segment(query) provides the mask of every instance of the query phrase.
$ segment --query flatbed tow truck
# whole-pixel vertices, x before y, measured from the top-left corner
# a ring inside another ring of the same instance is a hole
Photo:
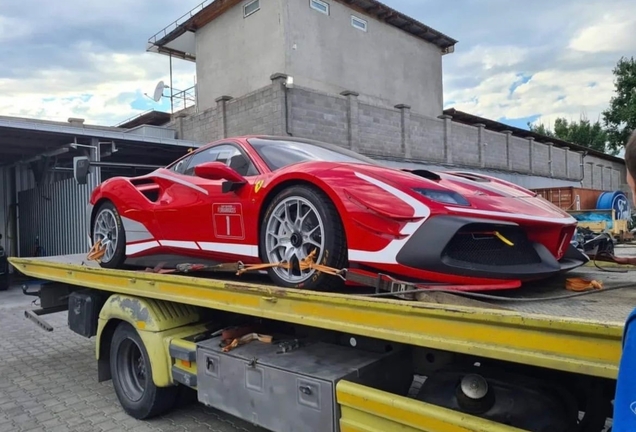
[[[123,409],[134,418],[147,418],[170,411],[178,398],[189,397],[272,431],[368,432],[457,431],[603,431],[608,425],[620,357],[624,321],[636,304],[636,283],[632,283],[632,269],[581,267],[566,276],[602,281],[603,289],[576,293],[564,289],[565,277],[525,286],[497,297],[473,298],[455,294],[427,292],[405,299],[355,288],[351,292],[335,293],[276,288],[251,275],[220,277],[128,270],[105,270],[82,255],[10,259],[11,264],[22,274],[49,282],[38,291],[40,309],[24,313],[47,330],[53,331],[40,316],[68,309],[69,328],[80,335],[95,338],[99,382],[111,379]]]

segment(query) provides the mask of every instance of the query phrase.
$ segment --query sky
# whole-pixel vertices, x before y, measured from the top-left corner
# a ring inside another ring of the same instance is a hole
[[[578,121],[583,115],[595,122],[608,105],[614,89],[612,70],[621,56],[636,56],[636,0],[534,0],[527,2],[502,0],[383,0],[386,4],[458,40],[454,53],[443,57],[444,106],[525,128],[528,122],[552,125],[556,116]],[[119,0],[100,1],[0,0],[0,115],[27,117],[64,121],[71,117],[82,117],[88,123],[112,126],[149,109],[170,110],[169,99],[157,103],[150,98],[159,80],[169,81],[169,59],[165,56],[146,52],[147,39],[199,4],[202,0]],[[192,62],[174,60],[174,89],[189,89],[195,82],[195,68]]]

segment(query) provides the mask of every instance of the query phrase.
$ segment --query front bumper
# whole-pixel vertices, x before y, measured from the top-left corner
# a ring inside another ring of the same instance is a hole
[[[555,274],[575,268],[587,262],[588,258],[571,247],[560,262],[541,244],[529,241],[522,227],[515,223],[485,219],[454,216],[437,216],[427,221],[414,233],[395,258],[399,264],[424,271],[490,279],[500,279],[529,280],[548,277]],[[483,235],[478,233],[496,231],[500,233],[507,239],[511,240],[512,245],[507,244],[493,235]]]

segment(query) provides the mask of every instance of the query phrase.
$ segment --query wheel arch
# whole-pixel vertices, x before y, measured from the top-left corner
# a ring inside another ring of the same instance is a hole
[[[117,327],[122,323],[128,323],[139,335],[147,351],[152,368],[152,375],[153,381],[157,387],[165,387],[173,385],[169,352],[169,341],[172,336],[188,326],[199,322],[200,316],[198,309],[192,306],[137,297],[117,294],[112,294],[101,309],[99,316],[95,350],[98,363],[98,381],[102,382],[111,379],[110,357],[111,341]]]
[[[343,203],[338,199],[336,194],[325,187],[318,186],[310,181],[311,180],[294,178],[292,179],[287,179],[275,184],[267,193],[264,197],[258,212],[257,227],[257,238],[260,239],[262,227],[262,222],[265,214],[270,204],[281,191],[287,188],[295,186],[306,186],[319,191],[327,197],[336,208],[341,225],[342,224],[345,243],[348,244],[347,227],[342,216],[344,209]],[[259,253],[261,246],[259,241]]]
[[[98,211],[103,204],[107,202],[111,202],[112,204],[116,206],[114,202],[108,197],[102,195],[92,206],[90,216],[88,222],[89,224],[88,229],[91,240],[93,235],[93,227],[94,221]]]

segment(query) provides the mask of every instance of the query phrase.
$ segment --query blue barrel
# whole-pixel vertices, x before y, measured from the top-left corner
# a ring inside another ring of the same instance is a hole
[[[627,195],[621,191],[614,191],[612,192],[603,192],[598,198],[596,207],[600,210],[605,210],[614,209],[616,219],[624,219],[628,220],[631,219],[631,207]]]

